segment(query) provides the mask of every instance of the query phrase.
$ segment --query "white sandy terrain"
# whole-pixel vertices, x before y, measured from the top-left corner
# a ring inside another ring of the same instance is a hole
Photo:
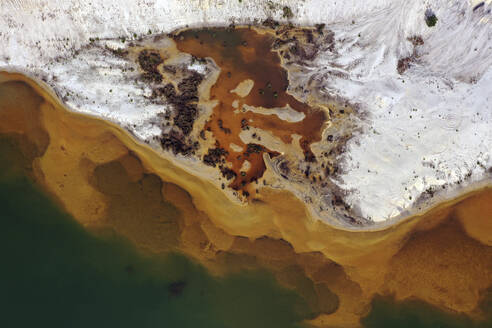
[[[90,2],[38,0],[24,1],[5,0],[0,2],[0,70],[18,71],[45,80],[71,109],[112,121],[129,130],[142,142],[162,133],[154,118],[167,110],[165,104],[156,104],[148,99],[150,88],[132,81],[131,64],[100,48],[90,48],[91,40],[98,39],[110,48],[116,49],[137,36],[167,32],[188,26],[211,26],[259,22],[269,17],[285,23],[282,8],[289,5],[294,15],[289,21],[301,25],[326,24],[325,28],[334,32],[336,52],[325,51],[288,77],[292,84],[306,85],[310,82],[321,93],[337,99],[349,99],[367,119],[358,121],[358,132],[348,143],[346,150],[338,159],[343,172],[333,183],[346,192],[345,201],[362,217],[382,225],[443,200],[475,185],[490,183],[492,178],[492,5],[488,2],[478,7],[479,1],[374,0],[370,1],[298,0],[273,1],[273,6],[262,0],[161,0],[94,0]],[[430,10],[439,18],[435,27],[428,27],[424,16]],[[398,60],[410,57],[408,67],[400,74],[397,70]],[[191,68],[203,73],[206,67],[195,63]],[[417,36],[424,42],[417,45],[408,39]],[[422,201],[428,194],[435,194],[431,200]]]

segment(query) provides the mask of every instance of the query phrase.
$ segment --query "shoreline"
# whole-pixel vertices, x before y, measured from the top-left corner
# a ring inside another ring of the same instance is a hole
[[[430,212],[442,206],[451,206],[481,190],[485,189],[492,188],[492,178],[486,176],[484,179],[475,181],[464,186],[461,184],[455,184],[444,191],[439,190],[436,194],[431,202],[424,200],[424,204],[417,202],[412,208],[397,216],[383,221],[378,221],[364,227],[338,224],[338,221],[330,220],[325,220],[317,215],[316,211],[309,206],[304,205],[307,212],[309,212],[309,219],[321,221],[323,223],[334,229],[349,232],[381,232],[404,223],[426,215]],[[33,86],[38,88],[54,102],[69,112],[107,123],[115,131],[124,132],[126,137],[139,147],[141,147],[147,151],[154,152],[157,156],[175,164],[176,160],[172,155],[166,156],[165,152],[158,151],[116,123],[109,119],[79,111],[62,102],[51,86],[34,75],[26,71],[15,69],[9,70],[2,68],[0,74],[9,74],[18,75],[34,81]],[[179,169],[183,170],[206,183],[210,183],[210,177],[205,176],[201,176],[194,170],[177,162]],[[222,192],[227,199],[236,205],[244,207],[251,206],[251,203],[244,203],[235,198],[230,193]],[[294,195],[293,189],[289,188],[289,192]],[[273,190],[277,190],[277,188],[270,186],[269,188]],[[214,188],[219,189],[215,184],[212,184]]]

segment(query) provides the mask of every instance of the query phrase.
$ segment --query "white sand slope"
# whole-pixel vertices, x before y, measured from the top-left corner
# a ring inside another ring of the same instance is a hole
[[[130,38],[150,33],[168,32],[184,26],[227,25],[231,22],[250,23],[271,17],[283,22],[282,8],[289,5],[294,15],[290,22],[303,25],[323,24],[335,33],[335,52],[322,53],[307,65],[296,83],[313,80],[326,95],[349,100],[367,114],[367,119],[360,122],[360,133],[349,141],[346,151],[339,159],[344,173],[334,182],[347,193],[345,199],[361,216],[382,225],[455,195],[464,189],[492,181],[492,4],[475,1],[372,0],[368,1],[344,0],[274,1],[273,8],[264,0],[161,0],[94,0],[90,2],[37,0],[25,1],[2,0],[0,4],[0,69],[21,71],[46,80],[72,109],[114,121],[132,131],[139,140],[148,140],[161,132],[152,118],[166,110],[165,106],[153,104],[145,97],[149,91],[144,85],[131,83],[132,76],[126,72],[130,64],[99,49],[86,49],[90,38]],[[429,9],[439,18],[434,28],[426,25],[425,14]],[[400,74],[397,70],[398,60],[409,57],[407,69]],[[416,45],[408,39],[418,35],[424,43]],[[83,56],[74,56],[74,51],[84,49]],[[117,47],[114,40],[107,45]],[[422,201],[432,193],[432,198]]]

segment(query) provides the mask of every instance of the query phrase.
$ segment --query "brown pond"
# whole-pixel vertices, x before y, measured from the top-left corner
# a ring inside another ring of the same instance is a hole
[[[311,143],[319,141],[326,118],[324,111],[301,102],[286,92],[289,83],[286,70],[282,67],[278,54],[271,49],[275,37],[269,33],[262,34],[250,28],[210,28],[212,29],[186,30],[173,36],[179,50],[199,58],[211,57],[221,70],[218,80],[211,88],[210,99],[219,101],[204,129],[212,132],[221,147],[228,152],[227,161],[232,163],[232,169],[237,175],[230,186],[238,190],[261,177],[265,169],[262,153],[267,152],[272,156],[279,154],[260,146],[260,147],[245,145],[239,137],[240,132],[250,126],[270,132],[285,143],[291,143],[293,133],[301,136],[300,143],[307,161],[315,160],[310,148]],[[237,108],[241,109],[243,104],[256,107],[271,108],[281,108],[288,105],[297,112],[302,112],[305,116],[301,122],[286,122],[274,114],[264,115],[259,113],[238,111],[233,106],[233,101],[238,101]],[[254,81],[254,85],[248,95],[242,97],[230,92],[240,83],[248,79]],[[240,172],[245,159],[251,163],[251,168],[246,172]],[[237,152],[230,148],[231,143],[243,147],[243,151]]]

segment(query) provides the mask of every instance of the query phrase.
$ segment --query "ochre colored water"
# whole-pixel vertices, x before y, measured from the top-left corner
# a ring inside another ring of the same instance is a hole
[[[120,128],[110,123],[67,111],[48,92],[22,75],[1,73],[0,78],[0,134],[26,140],[22,149],[34,180],[71,214],[88,229],[95,232],[110,228],[148,252],[180,251],[204,264],[212,272],[219,275],[245,268],[264,268],[270,270],[281,284],[295,290],[307,301],[316,317],[309,322],[317,326],[355,327],[370,309],[371,301],[376,294],[393,295],[396,300],[416,298],[445,310],[461,312],[478,319],[484,315],[478,307],[484,291],[492,285],[492,207],[492,189],[478,190],[382,231],[354,232],[339,230],[311,218],[302,203],[290,193],[264,188],[262,201],[243,206],[229,201],[222,192],[210,183],[184,171],[146,146],[139,144]],[[170,215],[174,210],[181,215]]]
[[[175,35],[174,39],[179,50],[199,58],[211,57],[222,71],[210,92],[210,99],[219,101],[204,129],[211,131],[220,145],[228,151],[227,161],[232,163],[232,168],[238,175],[231,185],[235,189],[239,189],[261,177],[265,169],[262,154],[267,151],[272,157],[277,154],[271,150],[264,149],[254,153],[249,152],[239,135],[244,128],[244,124],[270,132],[281,139],[284,143],[291,143],[293,133],[301,136],[300,145],[308,159],[312,155],[310,144],[320,140],[322,131],[327,119],[326,115],[321,109],[312,107],[299,101],[286,92],[289,83],[286,70],[281,67],[279,55],[271,49],[274,38],[270,33],[260,34],[253,29],[243,28],[229,29],[225,28],[215,28],[211,29],[187,30]],[[281,108],[288,105],[293,109],[306,115],[303,120],[294,123],[282,120],[275,115],[265,115],[252,112],[235,111],[242,108],[243,104],[256,107],[271,108]],[[254,80],[254,86],[247,96],[239,97],[230,91],[246,80]],[[240,172],[245,160],[251,162],[251,168],[241,176]],[[241,146],[245,150],[238,152],[230,147],[231,143]],[[239,106],[233,107],[233,101],[237,101]]]

